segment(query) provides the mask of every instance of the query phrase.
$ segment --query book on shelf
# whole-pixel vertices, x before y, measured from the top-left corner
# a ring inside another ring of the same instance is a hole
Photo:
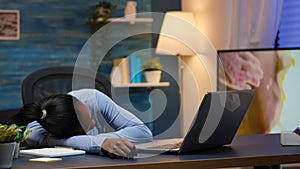
[[[119,65],[121,61],[120,59],[114,59],[113,62],[113,66],[110,76],[110,80],[112,85],[117,85],[122,83],[122,78],[121,71],[118,69],[120,68]]]
[[[113,62],[113,69],[111,73],[111,82],[113,85],[116,84],[126,84],[130,83],[129,61],[128,57],[124,57],[122,58],[114,59]]]
[[[142,81],[141,63],[141,59],[135,55],[133,54],[132,54],[127,57],[119,58],[113,60],[113,68],[110,76],[111,80],[111,83],[114,85],[122,84],[137,83],[141,83]]]
[[[131,54],[127,57],[129,58],[130,72],[130,83],[141,83],[141,78],[142,80],[141,76],[142,76],[140,71],[141,69],[141,59],[134,54]]]

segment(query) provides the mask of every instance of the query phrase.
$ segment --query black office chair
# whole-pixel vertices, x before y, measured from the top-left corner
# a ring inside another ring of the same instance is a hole
[[[53,94],[62,93],[66,93],[72,90],[80,89],[85,88],[93,88],[98,90],[102,92],[111,98],[111,84],[109,80],[105,76],[99,72],[96,72],[90,69],[76,67],[75,72],[73,66],[57,66],[55,67],[48,67],[40,69],[31,73],[23,80],[22,85],[22,96],[23,104],[31,103],[40,101],[43,98],[49,96]],[[76,78],[76,80],[72,79]],[[71,83],[74,82],[74,84]]]

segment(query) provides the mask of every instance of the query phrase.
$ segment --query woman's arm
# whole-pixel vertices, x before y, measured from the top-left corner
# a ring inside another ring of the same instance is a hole
[[[73,136],[69,138],[65,139],[56,139],[48,134],[42,127],[38,122],[33,122],[28,125],[28,129],[32,129],[32,133],[27,141],[30,145],[38,147],[47,146],[56,146],[56,145],[72,147],[77,149],[81,149],[93,153],[98,153],[102,154],[102,148],[113,153],[114,150],[124,150],[128,149],[128,155],[130,155],[131,151],[135,149],[134,145],[131,143],[137,143],[148,142],[152,140],[152,133],[145,124],[132,114],[119,106],[111,100],[107,96],[100,92],[95,90],[86,89],[77,91],[71,93],[85,104],[89,106],[93,112],[91,113],[102,113],[101,116],[117,131],[108,133],[100,133],[96,135],[83,135]],[[121,151],[121,153],[116,153],[117,155],[123,156]],[[114,146],[117,149],[113,149]],[[94,106],[94,108],[90,107]]]
[[[70,94],[76,97],[90,108],[91,113],[96,113],[95,117],[104,118],[107,122],[110,125],[116,130],[115,132],[105,133],[100,133],[96,135],[86,135],[74,136],[67,139],[58,140],[52,139],[48,139],[48,145],[58,145],[67,146],[88,151],[89,152],[102,154],[101,148],[104,148],[109,151],[113,151],[112,147],[117,147],[116,151],[117,150],[128,149],[129,155],[135,148],[132,143],[139,143],[152,141],[152,134],[146,125],[135,116],[133,114],[122,108],[112,101],[112,100],[102,93],[96,90],[86,89],[72,92]],[[121,153],[116,153],[122,157],[122,151]]]
[[[93,89],[83,89],[76,91],[69,93],[78,99],[83,103],[88,106],[91,112],[93,118],[95,118],[96,123],[100,123],[101,119],[105,118],[104,119],[112,128],[116,130],[115,132],[106,133],[105,135],[99,133],[99,137],[103,139],[104,138],[111,138],[109,137],[118,138],[125,138],[134,143],[139,143],[152,141],[152,134],[148,127],[140,120],[134,115],[121,107],[100,91]],[[95,124],[98,125],[100,124]]]
[[[49,134],[38,122],[34,121],[34,122],[28,124],[26,130],[32,130],[32,132],[26,140],[26,141],[29,146],[36,147],[57,146],[57,145],[62,146],[70,147],[84,150],[88,152],[94,153],[98,153],[102,154],[101,148],[102,147],[98,145],[102,145],[103,141],[107,138],[119,138],[119,137],[113,134],[109,133],[105,133],[94,136],[88,135],[81,135],[75,136],[65,139],[57,139]]]
[[[71,147],[84,150],[90,152],[97,153],[101,153],[101,147],[98,145],[102,145],[103,140],[106,138],[111,138],[115,137],[115,136],[108,133],[106,134],[100,134],[96,136],[84,135],[75,136],[65,139],[57,139],[49,134],[37,121],[35,121],[28,124],[26,130],[32,130],[32,132],[31,132],[26,140],[26,142],[29,146],[36,147],[57,146],[57,145]]]
[[[48,133],[37,121],[35,121],[28,124],[26,130],[32,130],[32,132],[31,132],[26,140],[26,142],[29,146],[36,147],[42,147],[47,146],[47,138],[49,134]]]
[[[134,143],[139,143],[152,141],[152,133],[146,125],[139,119],[134,115],[128,111],[118,105],[108,97],[104,94],[100,92],[95,90],[96,100],[95,104],[96,104],[97,113],[102,115],[105,120],[110,126],[116,130],[115,132],[111,132],[110,134],[120,138],[125,138]]]

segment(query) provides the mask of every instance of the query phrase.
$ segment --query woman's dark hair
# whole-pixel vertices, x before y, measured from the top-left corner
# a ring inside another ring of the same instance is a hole
[[[37,103],[32,103],[24,105],[15,116],[13,116],[12,122],[18,125],[26,125],[32,121],[36,121],[40,123],[42,127],[54,136],[59,139],[66,138],[75,135],[76,132],[84,132],[77,117],[76,112],[79,112],[78,107],[76,104],[79,101],[74,97],[67,94],[57,94],[45,98],[41,102]],[[42,119],[44,110],[46,112],[46,116]]]

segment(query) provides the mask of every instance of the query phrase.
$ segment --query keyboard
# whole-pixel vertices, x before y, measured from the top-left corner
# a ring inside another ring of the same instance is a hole
[[[165,149],[169,150],[174,149],[179,149],[181,147],[182,141],[181,142],[169,144],[165,144],[156,146],[149,147],[147,148],[154,149]]]

